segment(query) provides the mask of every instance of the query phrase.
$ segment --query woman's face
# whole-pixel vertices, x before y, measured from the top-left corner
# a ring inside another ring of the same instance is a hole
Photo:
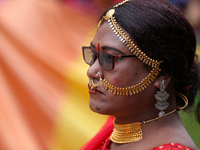
[[[114,117],[121,116],[131,116],[134,114],[142,113],[149,109],[154,108],[155,101],[152,102],[153,96],[155,89],[152,83],[148,88],[141,92],[137,94],[130,96],[123,96],[115,95],[106,90],[100,85],[97,87],[95,91],[90,89],[89,94],[90,92],[90,100],[89,104],[91,109],[92,110],[101,114],[113,115]],[[103,80],[104,79],[113,85],[117,87],[129,87],[134,85],[142,81],[149,73],[149,72],[145,67],[143,63],[136,57],[127,57],[129,58],[124,58],[115,61],[115,66],[113,70],[108,71],[104,70],[100,67],[98,59],[90,67],[87,72],[87,74],[90,80],[94,77],[94,82],[96,85],[99,81],[99,74]],[[99,42],[99,51],[103,51],[113,55],[133,55],[128,49],[118,38],[109,26],[108,22],[104,22],[98,29],[96,34],[94,38],[91,43],[92,47],[97,51]],[[111,47],[106,49],[100,47],[106,47],[104,46]]]

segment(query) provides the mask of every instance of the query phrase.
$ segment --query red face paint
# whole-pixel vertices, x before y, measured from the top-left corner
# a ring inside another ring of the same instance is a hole
[[[98,41],[97,49],[99,52],[100,49],[100,45]]]

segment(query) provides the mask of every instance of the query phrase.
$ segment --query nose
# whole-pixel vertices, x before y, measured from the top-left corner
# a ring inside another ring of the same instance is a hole
[[[99,79],[100,77],[103,78],[103,71],[100,66],[98,58],[97,58],[93,64],[91,65],[90,66],[88,70],[87,71],[87,75],[90,79],[94,78]]]

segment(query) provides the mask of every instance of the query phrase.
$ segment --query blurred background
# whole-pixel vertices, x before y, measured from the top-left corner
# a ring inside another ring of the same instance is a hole
[[[88,104],[89,97],[87,85],[88,81],[86,74],[88,67],[83,61],[82,56],[81,46],[85,45],[89,45],[95,33],[98,18],[104,11],[112,5],[121,0],[0,0],[0,150],[77,150],[98,132],[101,127],[107,120],[107,116],[99,115],[90,111]],[[171,2],[183,11],[195,29],[199,45],[200,43],[200,0],[171,0]],[[188,113],[180,112],[181,117],[186,128],[198,147],[200,148],[200,125],[195,121],[193,112]]]

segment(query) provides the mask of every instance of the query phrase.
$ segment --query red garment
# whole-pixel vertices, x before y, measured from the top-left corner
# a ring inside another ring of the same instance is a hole
[[[114,117],[110,116],[107,121],[106,123],[97,135],[88,142],[87,144],[83,146],[80,150],[110,150],[110,146],[112,142],[109,139],[110,136],[112,132],[114,127],[113,122]],[[156,147],[150,150],[194,150],[192,149],[187,147],[179,144],[177,143],[170,143],[166,144]]]
[[[161,146],[153,148],[152,150],[181,150],[179,149],[184,150],[194,150],[192,149],[187,147],[179,144],[177,143],[167,143],[169,144],[165,144]]]
[[[177,143],[167,143],[169,144],[165,144],[161,146],[156,147],[150,150],[192,150],[192,149],[185,146],[181,145]],[[103,145],[101,145],[96,149],[94,150],[110,150],[111,141],[108,139],[106,141],[101,144]]]
[[[106,141],[111,134],[113,130],[114,126],[113,122],[114,118],[115,117],[110,116],[107,121],[106,123],[102,128],[98,134],[90,140],[87,144],[83,146],[80,150],[97,150],[98,147],[98,150],[99,150],[99,146],[102,146],[102,142],[105,141]]]

